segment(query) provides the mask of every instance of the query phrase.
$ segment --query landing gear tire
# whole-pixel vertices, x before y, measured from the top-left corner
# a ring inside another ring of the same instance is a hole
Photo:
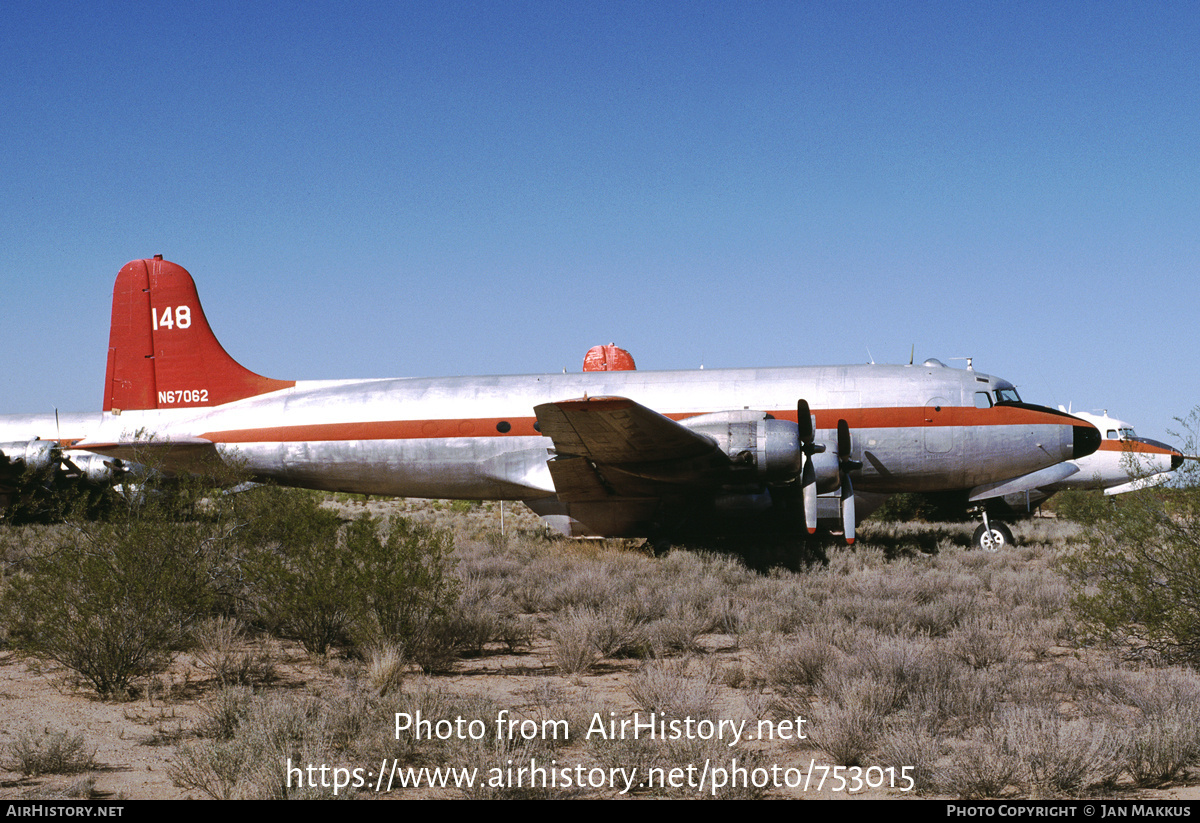
[[[973,536],[973,543],[975,547],[986,552],[997,552],[1006,547],[1014,544],[1014,539],[1011,531],[1005,523],[993,520],[990,524],[990,529],[981,524],[976,529]]]
[[[667,536],[663,535],[658,535],[648,539],[644,545],[654,557],[664,557],[669,554],[673,546],[671,539]]]

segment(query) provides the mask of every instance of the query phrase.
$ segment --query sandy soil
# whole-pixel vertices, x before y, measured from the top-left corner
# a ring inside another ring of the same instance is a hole
[[[9,650],[0,652],[0,798],[91,797],[101,799],[184,799],[193,795],[174,785],[167,771],[179,744],[195,739],[193,728],[203,715],[202,702],[218,691],[218,684],[188,655],[179,655],[168,671],[150,680],[136,697],[124,702],[101,702],[76,678],[58,666],[19,657]],[[452,673],[437,678],[444,688],[483,695],[515,709],[527,704],[534,689],[548,684],[558,693],[586,705],[635,709],[627,688],[641,661],[607,660],[586,675],[566,677],[556,672],[547,642],[541,642],[525,653],[511,655],[495,644],[481,657],[457,661]],[[93,751],[96,767],[85,775],[24,776],[13,770],[10,745],[23,731],[50,729],[82,734]],[[278,677],[268,688],[319,694],[338,688],[351,668],[350,664],[312,659],[296,644],[272,642],[268,649]],[[709,634],[701,639],[706,659],[719,667],[750,666],[749,653],[738,648],[731,637]],[[1120,798],[1200,799],[1200,779],[1194,772],[1181,785],[1145,792],[1121,791]],[[819,753],[779,745],[769,751],[771,761],[786,766],[804,766]],[[729,716],[747,712],[745,691],[725,688]],[[833,791],[800,793],[786,791],[772,794],[813,799],[847,797]],[[394,793],[398,797],[447,797],[453,792]],[[858,795],[864,797],[904,797],[902,792],[877,790]],[[371,508],[388,509],[373,502]]]

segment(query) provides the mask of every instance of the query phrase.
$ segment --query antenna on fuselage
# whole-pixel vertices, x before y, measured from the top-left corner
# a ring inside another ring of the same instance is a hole
[[[868,354],[868,363],[874,366],[875,362],[873,356],[868,346],[864,346],[867,350]]]
[[[965,369],[968,371],[973,371],[973,357],[951,357],[950,360],[965,360],[967,364]]]

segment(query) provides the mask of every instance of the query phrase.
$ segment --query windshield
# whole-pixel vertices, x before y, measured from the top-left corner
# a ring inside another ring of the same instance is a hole
[[[1015,388],[1010,387],[1006,388],[998,388],[995,392],[996,398],[998,403],[1020,403],[1021,400]]]

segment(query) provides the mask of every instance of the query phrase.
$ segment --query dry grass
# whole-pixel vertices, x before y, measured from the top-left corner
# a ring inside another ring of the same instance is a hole
[[[447,661],[438,676],[423,676],[401,647],[381,644],[318,658],[287,659],[277,641],[264,645],[263,627],[217,617],[200,624],[194,657],[177,660],[170,677],[188,684],[169,699],[194,707],[172,760],[171,776],[182,793],[208,797],[333,797],[332,787],[287,787],[286,760],[359,766],[393,760],[407,767],[494,767],[555,761],[590,768],[675,769],[701,762],[795,767],[806,763],[908,767],[920,794],[959,797],[1086,797],[1196,784],[1200,743],[1200,678],[1191,670],[1134,666],[1076,633],[1067,610],[1070,591],[1055,562],[1074,532],[1062,524],[1035,522],[1015,529],[1026,545],[994,555],[969,550],[970,526],[946,525],[922,532],[908,525],[868,525],[855,549],[831,548],[828,565],[800,571],[750,570],[735,557],[682,550],[657,560],[618,541],[574,542],[547,538],[510,508],[502,536],[496,506],[452,507],[400,501],[400,512],[456,534],[460,595],[444,622]],[[806,718],[808,737],[758,741],[609,739],[584,735],[594,716],[628,718],[634,711],[671,717],[756,722]],[[431,740],[395,734],[388,721],[397,713],[493,720],[501,710],[533,723],[566,720],[571,739]],[[614,787],[503,786],[437,792],[395,789],[394,796],[539,797],[613,797]],[[800,796],[783,788],[728,785],[717,796]],[[44,540],[31,532],[30,550],[12,537],[3,542],[5,557],[23,558]],[[635,795],[695,797],[693,788],[637,787]],[[275,682],[254,673],[260,664],[279,673]]]
[[[89,750],[82,734],[73,734],[64,730],[26,728],[17,735],[15,740],[8,745],[4,767],[28,776],[75,774],[90,771],[96,767],[94,750]]]

